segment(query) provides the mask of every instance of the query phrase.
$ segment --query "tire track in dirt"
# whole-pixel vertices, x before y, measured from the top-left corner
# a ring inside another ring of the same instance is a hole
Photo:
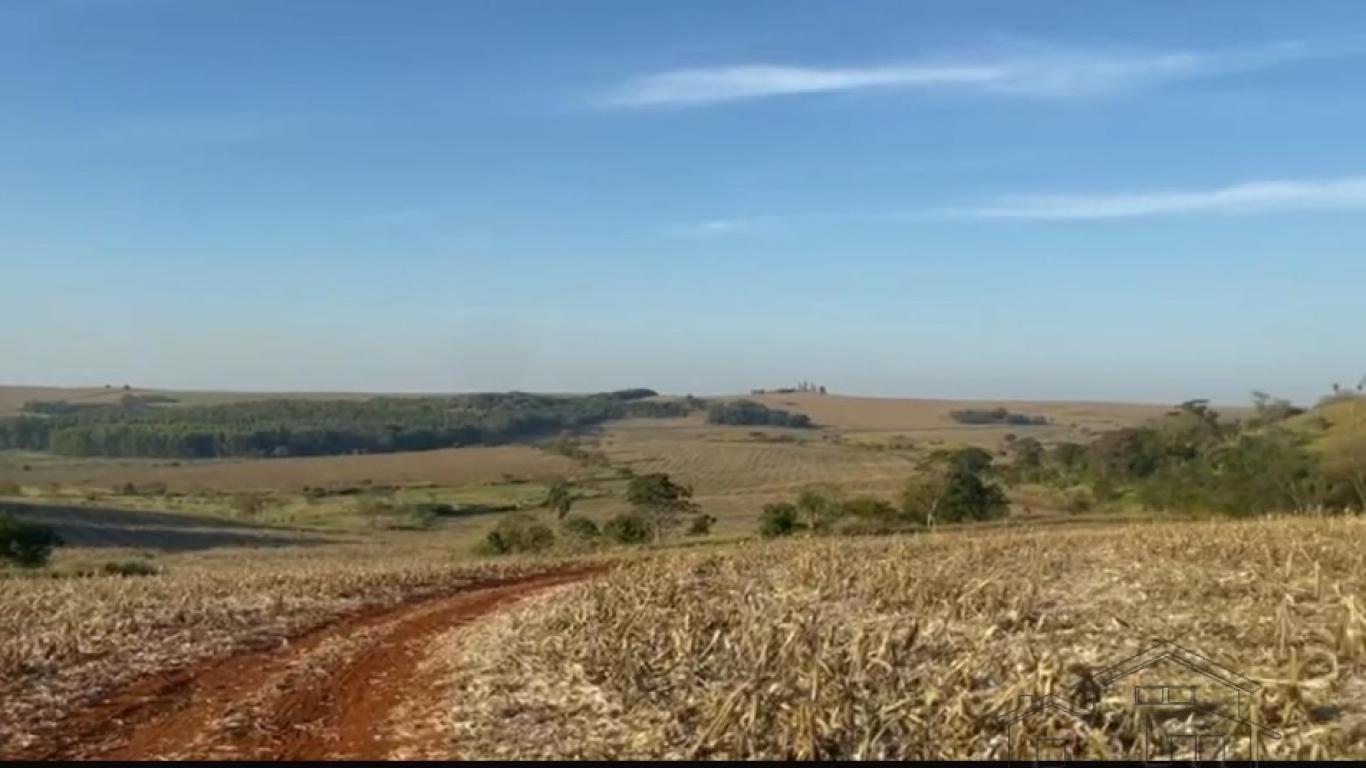
[[[538,591],[592,577],[606,566],[591,566],[509,579],[478,582],[451,593],[348,618],[313,629],[276,648],[239,654],[140,681],[99,703],[75,713],[62,723],[55,741],[33,747],[13,757],[23,759],[272,759],[276,760],[383,759],[400,744],[389,718],[401,703],[432,693],[432,683],[419,677],[418,667],[436,636]]]

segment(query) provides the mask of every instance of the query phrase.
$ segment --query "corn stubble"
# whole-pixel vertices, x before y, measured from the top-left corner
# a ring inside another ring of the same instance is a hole
[[[181,566],[167,574],[145,578],[0,579],[0,756],[24,748],[41,732],[57,727],[64,712],[132,680],[185,666],[200,659],[282,642],[302,629],[345,614],[387,606],[411,597],[448,591],[485,577],[506,576],[547,568],[546,562],[518,561],[456,564],[447,557],[378,558],[339,554],[311,557],[301,552],[289,558],[258,562],[247,558],[197,567]]]
[[[1366,523],[1357,519],[1297,519],[1245,522],[1157,523],[1093,530],[1001,532],[855,541],[828,539],[752,545],[723,552],[666,557],[637,562],[596,581],[528,602],[452,639],[439,658],[448,681],[447,706],[433,723],[445,736],[425,757],[987,758],[1004,756],[1004,736],[993,719],[1022,693],[1064,692],[1081,666],[1100,667],[1143,649],[1152,639],[1172,639],[1265,684],[1255,703],[1260,721],[1283,732],[1282,740],[1260,742],[1264,757],[1366,757],[1366,621],[1361,602],[1366,579]],[[1134,723],[1122,720],[1105,726],[1131,743]]]

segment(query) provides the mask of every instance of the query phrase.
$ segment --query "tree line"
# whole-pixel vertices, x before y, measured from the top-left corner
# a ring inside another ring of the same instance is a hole
[[[1225,420],[1203,400],[1186,401],[1155,423],[1105,432],[1088,445],[1065,442],[1047,448],[1032,438],[1011,440],[1004,449],[1013,457],[1007,473],[1013,481],[1053,485],[1079,497],[1079,506],[1128,502],[1151,509],[1223,513],[1235,516],[1248,516],[1279,512],[1366,510],[1366,432],[1347,431],[1327,449],[1311,447],[1314,432],[1286,421],[1302,412],[1288,403],[1256,393],[1252,417],[1241,421]]]
[[[277,399],[206,406],[167,406],[140,402],[66,408],[49,403],[31,404],[22,415],[0,420],[0,448],[46,451],[73,456],[188,458],[305,456],[368,452],[410,451],[473,445],[490,445],[539,438],[617,418],[682,416],[703,404],[699,400],[653,401],[654,390],[635,389],[581,396],[559,396],[513,392],[431,397],[377,397],[364,400]]]
[[[807,415],[768,407],[752,400],[737,400],[733,401],[712,403],[708,408],[708,421],[715,424],[738,425],[761,425],[798,428],[810,428],[813,424]]]

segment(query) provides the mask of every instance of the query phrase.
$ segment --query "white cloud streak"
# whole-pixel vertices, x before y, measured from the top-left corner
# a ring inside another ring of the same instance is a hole
[[[992,219],[1072,220],[1108,219],[1197,213],[1245,214],[1293,211],[1366,209],[1366,176],[1318,180],[1273,180],[1249,182],[1202,190],[1170,190],[1074,195],[1029,195],[1008,197],[977,207],[944,211],[949,215]]]
[[[1040,98],[1069,98],[1102,95],[1166,82],[1254,71],[1301,60],[1355,56],[1366,50],[1359,46],[1311,46],[1295,41],[1252,48],[1208,52],[1118,53],[1048,50],[1015,57],[990,57],[975,61],[928,61],[869,67],[835,68],[765,64],[743,64],[674,70],[635,78],[610,91],[600,101],[609,107],[693,107],[784,95],[863,91],[875,89],[962,89]]]

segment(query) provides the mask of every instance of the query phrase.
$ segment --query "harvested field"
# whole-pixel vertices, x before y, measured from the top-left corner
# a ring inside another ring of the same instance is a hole
[[[27,459],[0,461],[0,481],[37,486],[51,484],[111,488],[130,482],[136,485],[163,484],[169,491],[198,491],[299,490],[307,486],[348,485],[365,482],[384,485],[427,483],[449,486],[495,481],[509,475],[533,479],[574,472],[579,466],[570,459],[521,445],[488,447],[474,447],[400,453],[260,459],[191,461],[87,459],[62,459],[40,463]]]
[[[1366,520],[1299,518],[1250,522],[1150,523],[1091,530],[1030,530],[859,541],[822,539],[745,547],[634,564],[601,579],[494,617],[443,651],[448,707],[426,714],[447,736],[421,757],[577,758],[1002,758],[1007,743],[996,716],[1011,711],[1021,694],[1067,694],[1083,669],[1099,669],[1163,639],[1178,641],[1261,684],[1247,712],[1271,734],[1257,737],[1262,756],[1366,758],[1366,614],[1360,601],[1366,584]],[[1134,756],[1136,719],[1068,720],[1081,745],[1105,756]],[[1131,694],[1118,683],[1100,702],[1122,706]],[[1250,737],[1229,746],[1245,755]]]
[[[991,401],[858,397],[804,393],[768,393],[751,398],[770,407],[796,411],[809,415],[816,424],[847,434],[874,433],[896,433],[915,441],[960,442],[994,448],[1006,433],[1035,437],[1046,442],[1061,440],[1084,441],[1088,434],[1138,424],[1161,415],[1172,409],[1170,405],[1151,404],[1047,401]],[[967,425],[956,422],[949,414],[958,409],[990,409],[1001,407],[1013,412],[1048,417],[1049,425]],[[1235,413],[1244,409],[1218,409]]]
[[[281,647],[304,630],[344,616],[378,614],[399,603],[456,593],[480,582],[546,571],[558,565],[548,560],[466,564],[452,563],[449,551],[406,549],[391,541],[384,546],[337,551],[296,550],[288,556],[267,556],[259,550],[250,557],[185,558],[165,574],[145,577],[15,578],[4,580],[0,598],[0,724],[0,755],[53,756],[84,753],[56,747],[72,736],[69,718],[137,680],[167,679],[201,661],[247,651]],[[147,690],[138,698],[141,707],[169,707],[174,685],[165,691]],[[107,728],[87,735],[92,739],[107,738],[110,712],[97,720]],[[181,733],[188,743],[198,733]]]
[[[602,447],[614,466],[625,466],[638,473],[663,472],[694,487],[695,498],[707,512],[721,518],[723,531],[750,532],[764,503],[793,496],[806,486],[818,482],[852,493],[892,496],[912,471],[913,461],[910,454],[862,450],[821,440],[818,434],[794,437],[803,443],[767,442],[748,439],[748,428],[699,426],[692,420],[635,420],[615,423],[606,432]],[[800,430],[769,431],[792,435]]]

